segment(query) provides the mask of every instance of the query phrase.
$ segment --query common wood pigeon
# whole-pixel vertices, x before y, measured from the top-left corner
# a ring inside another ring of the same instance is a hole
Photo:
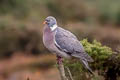
[[[46,48],[53,53],[56,54],[58,62],[59,64],[62,60],[62,57],[69,59],[71,59],[73,57],[78,58],[80,61],[88,71],[92,73],[92,71],[89,66],[88,63],[89,62],[93,62],[93,60],[85,51],[82,45],[75,35],[73,34],[69,31],[62,28],[57,25],[57,22],[55,18],[51,16],[49,16],[45,19],[44,24],[45,24],[43,34],[43,42]]]

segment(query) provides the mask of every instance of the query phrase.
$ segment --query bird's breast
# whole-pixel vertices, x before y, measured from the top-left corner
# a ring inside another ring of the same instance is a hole
[[[52,48],[52,46],[54,43],[54,34],[50,29],[49,27],[45,27],[44,29],[43,36],[43,42],[46,48],[47,47],[48,49]]]

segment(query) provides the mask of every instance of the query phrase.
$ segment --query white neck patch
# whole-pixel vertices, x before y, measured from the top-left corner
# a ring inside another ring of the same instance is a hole
[[[51,27],[50,26],[51,31],[54,31],[58,26],[56,24],[54,25]]]

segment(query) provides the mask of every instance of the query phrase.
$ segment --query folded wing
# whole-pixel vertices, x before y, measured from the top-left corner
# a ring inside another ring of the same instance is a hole
[[[72,34],[72,33],[68,31],[63,29],[63,28],[58,27],[56,31],[55,39],[55,43],[56,47],[57,47],[61,50],[72,56],[79,58],[81,59],[79,60],[83,60],[87,61],[92,62],[93,60],[85,51],[82,45],[78,39],[77,40],[76,36]]]

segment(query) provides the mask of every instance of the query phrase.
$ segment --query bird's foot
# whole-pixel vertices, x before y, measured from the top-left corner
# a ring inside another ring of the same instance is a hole
[[[63,59],[61,58],[63,57],[57,56],[57,64],[62,64]]]

